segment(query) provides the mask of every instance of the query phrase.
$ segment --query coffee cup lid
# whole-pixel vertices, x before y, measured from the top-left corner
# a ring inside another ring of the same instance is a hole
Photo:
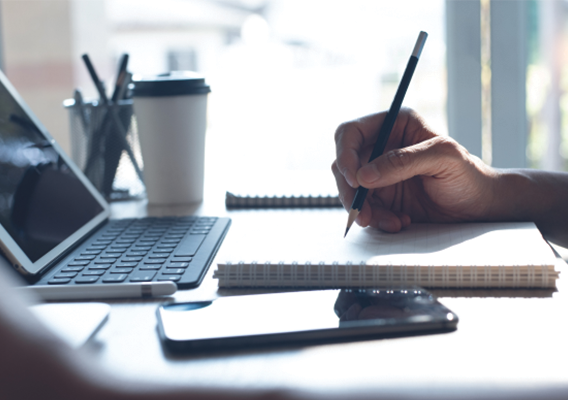
[[[173,71],[167,73],[151,76],[134,75],[131,86],[133,97],[146,97],[169,96],[185,95],[206,94],[210,92],[210,86],[206,84],[203,76],[191,71]]]

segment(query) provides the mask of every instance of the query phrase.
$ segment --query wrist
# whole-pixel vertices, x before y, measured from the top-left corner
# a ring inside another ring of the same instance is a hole
[[[494,169],[494,177],[492,180],[492,194],[493,196],[489,213],[489,219],[497,221],[531,221],[531,206],[535,199],[530,199],[527,195],[536,192],[535,182],[522,170],[508,169]]]
[[[565,231],[568,226],[568,174],[553,172],[525,169],[509,169],[505,170],[496,170],[496,177],[494,181],[494,205],[491,210],[492,220],[511,221],[528,221],[535,222],[543,234],[556,236],[561,231]]]

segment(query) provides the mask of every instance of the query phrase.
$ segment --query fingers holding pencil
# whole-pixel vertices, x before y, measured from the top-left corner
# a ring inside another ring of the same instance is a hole
[[[375,189],[370,189],[361,210],[356,217],[356,223],[363,228],[369,226],[389,232],[397,232],[411,223],[411,218],[406,214],[400,210],[392,209],[393,203],[387,204],[386,200],[391,199],[396,191],[391,188]],[[349,185],[344,176],[339,170],[335,161],[332,165],[332,171],[335,177],[338,189],[339,197],[345,209],[349,211],[352,203],[355,196],[356,190]]]
[[[336,155],[336,167],[340,173],[344,176],[349,185],[353,188],[357,188],[359,185],[356,179],[356,174],[359,168],[361,168],[363,159],[368,159],[371,153],[373,146],[377,139],[379,129],[383,122],[387,112],[382,113],[366,116],[359,119],[341,124],[337,129],[335,133]]]

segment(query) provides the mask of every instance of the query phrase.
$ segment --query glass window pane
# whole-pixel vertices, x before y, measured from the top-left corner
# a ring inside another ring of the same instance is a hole
[[[361,0],[346,1],[332,0],[124,0],[81,1],[9,2],[30,4],[4,7],[3,22],[34,7],[50,8],[60,16],[55,20],[67,30],[51,42],[51,46],[60,46],[59,61],[72,67],[73,84],[82,88],[86,98],[97,95],[80,59],[81,54],[89,53],[107,87],[112,88],[118,58],[124,51],[130,54],[130,72],[145,74],[161,73],[171,69],[193,69],[204,74],[213,89],[210,96],[208,142],[215,151],[211,156],[238,172],[265,169],[301,170],[312,169],[328,171],[335,154],[333,133],[341,122],[382,110],[388,109],[420,30],[429,32],[428,40],[404,103],[420,112],[437,132],[446,133],[446,78],[444,0],[405,0],[391,1]],[[25,38],[21,30],[12,24],[12,31],[5,33],[5,38],[21,53],[27,48],[17,43]],[[68,83],[57,88],[57,104],[72,94],[73,87]],[[37,30],[49,30],[53,22],[41,18],[38,10]],[[39,116],[49,126],[61,127],[50,122],[50,112]],[[56,117],[67,122],[62,109]],[[16,64],[6,70],[15,74]]]

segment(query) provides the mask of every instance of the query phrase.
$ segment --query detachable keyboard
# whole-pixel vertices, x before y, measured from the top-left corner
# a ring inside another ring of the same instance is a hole
[[[101,229],[83,243],[37,282],[38,285],[80,285],[131,282],[166,281],[175,281],[180,289],[192,288],[200,284],[230,225],[230,218],[204,217],[151,217],[136,219],[111,220]]]

